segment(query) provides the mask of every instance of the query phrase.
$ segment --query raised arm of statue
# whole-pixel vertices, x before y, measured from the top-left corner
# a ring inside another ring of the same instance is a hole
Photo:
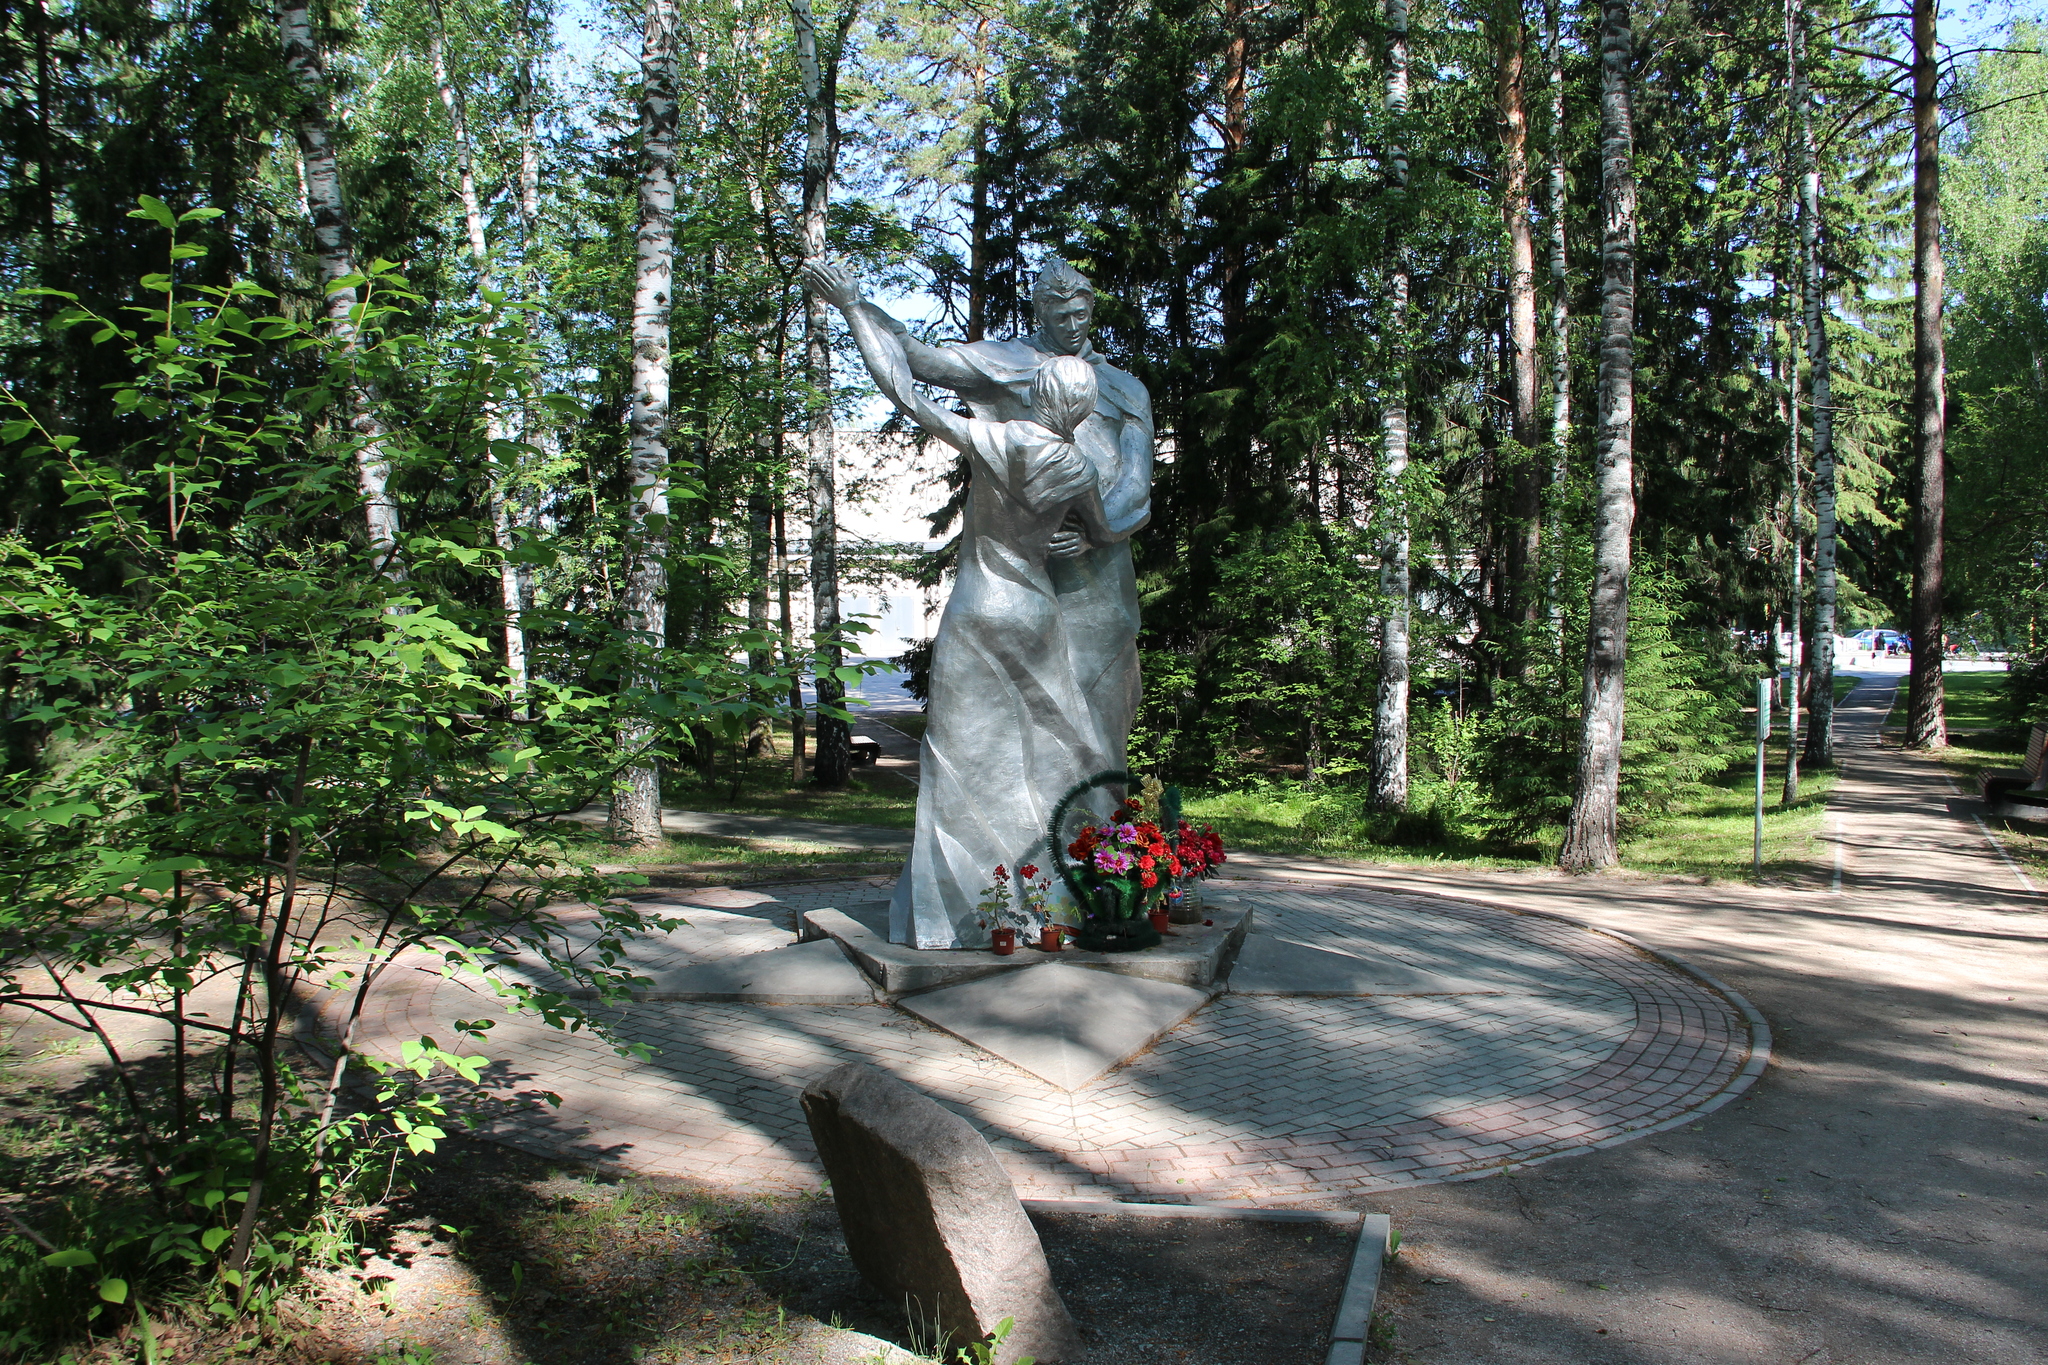
[[[801,270],[808,286],[841,310],[858,340],[863,325],[892,337],[905,362],[909,375],[917,381],[957,391],[971,391],[986,385],[986,377],[960,357],[952,348],[931,346],[913,338],[902,323],[860,296],[858,283],[846,269],[826,261],[807,261]]]
[[[826,263],[811,262],[804,266],[805,281],[829,302],[840,308],[867,368],[882,394],[912,416],[925,430],[963,451],[972,444],[965,419],[930,404],[916,389],[908,351],[913,342],[901,324],[859,298],[858,287],[845,269]]]

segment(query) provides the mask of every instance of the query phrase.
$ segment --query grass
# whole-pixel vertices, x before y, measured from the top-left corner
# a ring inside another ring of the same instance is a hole
[[[1248,790],[1186,793],[1183,812],[1189,820],[1214,826],[1228,850],[1268,854],[1359,858],[1375,862],[1496,867],[1523,865],[1530,860],[1452,827],[1443,842],[1422,847],[1375,841],[1370,827],[1329,819],[1327,800],[1319,811],[1318,803],[1326,794],[1295,784],[1264,784]],[[1427,807],[1431,790],[1417,785],[1415,806]]]
[[[875,722],[889,727],[915,740],[922,740],[927,727],[928,717],[924,712],[892,712],[885,715],[876,715],[872,717]]]
[[[903,829],[914,827],[916,788],[904,778],[871,769],[856,769],[847,787],[839,791],[790,784],[789,731],[779,725],[774,736],[775,753],[748,758],[741,754],[725,752],[708,780],[686,769],[671,770],[665,777],[663,800],[669,806],[707,813],[746,813]]]
[[[1493,840],[1454,821],[1436,842],[1418,846],[1401,841],[1402,830],[1327,818],[1327,801],[1319,812],[1316,792],[1297,786],[1270,784],[1246,791],[1191,793],[1186,802],[1187,817],[1214,825],[1228,849],[1265,854],[1318,856],[1388,864],[1506,868],[1547,866],[1555,859],[1560,831],[1531,844]],[[1650,874],[1745,880],[1751,875],[1754,804],[1754,763],[1732,765],[1714,784],[1657,815],[1638,819],[1624,830],[1621,852],[1623,866]],[[1803,772],[1800,799],[1788,807],[1783,803],[1784,731],[1779,730],[1767,754],[1764,861],[1765,879],[1782,880],[1813,875],[1818,866],[1814,849],[1834,780],[1832,772]],[[1438,790],[1418,783],[1412,805],[1425,809]]]
[[[695,834],[668,833],[660,846],[649,849],[620,849],[609,842],[601,828],[571,826],[548,842],[559,851],[612,868],[642,873],[655,883],[714,884],[804,879],[829,875],[863,875],[894,870],[902,860],[892,851],[868,851],[796,840],[754,841]]]
[[[2012,729],[2004,686],[2007,674],[2000,672],[1945,673],[1943,681],[1946,713],[1950,730],[1968,732],[2003,731]],[[2024,738],[2022,733],[2020,740],[2023,752]]]
[[[1727,770],[1709,789],[1626,831],[1620,848],[1623,866],[1645,873],[1718,879],[1749,879],[1752,874],[1755,805],[1754,760]],[[1799,880],[1817,874],[1820,863],[1814,842],[1823,827],[1827,798],[1836,783],[1834,772],[1802,770],[1799,800],[1787,806],[1782,800],[1785,763],[1784,732],[1780,729],[1767,746],[1762,873],[1766,883]]]

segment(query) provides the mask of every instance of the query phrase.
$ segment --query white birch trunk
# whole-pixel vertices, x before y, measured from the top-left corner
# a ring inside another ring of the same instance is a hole
[[[514,710],[521,710],[527,683],[526,649],[521,622],[524,606],[520,570],[511,557],[516,544],[505,490],[511,471],[502,452],[512,448],[512,436],[499,403],[490,400],[485,407],[487,460],[493,469],[486,501],[494,543],[500,552],[499,573],[508,692]],[[473,146],[466,117],[466,102],[448,67],[441,9],[437,3],[429,39],[429,55],[442,104],[448,116],[466,231],[481,294],[494,289],[489,245],[474,174]],[[486,313],[496,312],[486,299]]]
[[[1565,103],[1560,41],[1559,0],[1547,0],[1545,11],[1547,75],[1551,129],[1546,191],[1549,267],[1552,293],[1550,315],[1550,438],[1552,449],[1551,487],[1555,498],[1565,487],[1569,469],[1572,418],[1569,285],[1566,229],[1567,189],[1564,155]],[[1545,577],[1553,639],[1562,654],[1563,620],[1560,601],[1561,564],[1554,564]]]
[[[360,332],[355,310],[363,300],[355,285],[339,283],[356,274],[348,212],[343,193],[323,61],[311,13],[311,0],[280,0],[278,22],[286,78],[300,99],[295,122],[305,197],[312,224],[316,275],[324,290],[328,332],[348,350],[355,350]],[[386,576],[400,580],[406,575],[399,545],[402,525],[390,489],[389,435],[377,412],[376,396],[370,385],[358,378],[348,393],[348,424],[358,441],[356,464],[358,488],[363,500],[370,552]]]
[[[624,623],[636,647],[654,653],[665,645],[667,571],[671,297],[674,252],[675,160],[679,111],[677,55],[679,28],[676,0],[646,0],[641,65],[641,172],[636,239],[630,398],[627,419],[631,486],[622,608]],[[661,842],[660,767],[649,747],[654,737],[652,724],[638,719],[621,726],[622,746],[646,755],[622,773],[612,795],[611,837],[626,845],[645,846]],[[659,685],[651,667],[630,680],[641,689]]]
[[[1381,810],[1405,811],[1409,794],[1408,734],[1411,590],[1410,576],[1411,530],[1404,484],[1409,463],[1408,372],[1405,335],[1411,284],[1405,252],[1397,237],[1388,287],[1397,334],[1395,363],[1382,420],[1383,444],[1380,497],[1383,532],[1379,581],[1381,600],[1379,666],[1371,767],[1371,804]],[[1409,0],[1386,0],[1386,18],[1390,36],[1386,76],[1386,102],[1390,118],[1398,121],[1407,113],[1409,89]],[[1404,198],[1410,178],[1406,148],[1397,145],[1391,152],[1394,191]]]
[[[1599,424],[1595,456],[1594,581],[1590,600],[1581,728],[1574,798],[1559,864],[1567,871],[1589,873],[1618,863],[1618,792],[1623,732],[1631,536],[1633,519],[1632,450],[1636,186],[1632,162],[1632,44],[1629,0],[1603,0],[1601,25],[1603,209],[1601,347],[1599,369]]]
[[[1793,95],[1801,169],[1801,225],[1803,310],[1811,396],[1813,478],[1812,493],[1815,517],[1814,568],[1815,620],[1810,650],[1811,698],[1804,761],[1821,766],[1834,765],[1834,658],[1838,602],[1837,554],[1838,550],[1837,473],[1835,462],[1830,347],[1827,325],[1825,274],[1821,258],[1821,180],[1812,119],[1811,96],[1802,60],[1796,74]],[[1798,20],[1794,35],[1794,54],[1803,58],[1806,40],[1804,6],[1793,0]]]

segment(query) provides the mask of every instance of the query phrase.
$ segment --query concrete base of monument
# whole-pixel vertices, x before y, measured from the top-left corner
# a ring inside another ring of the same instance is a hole
[[[1065,1091],[1077,1091],[1147,1048],[1205,1004],[1220,990],[1065,965],[1058,955],[1041,954],[1020,973],[979,979],[900,1000],[899,1007]]]
[[[1068,948],[1049,954],[1033,946],[1020,946],[1014,954],[1000,957],[987,950],[924,950],[887,942],[887,902],[866,902],[843,909],[819,908],[801,915],[798,932],[802,942],[830,939],[888,996],[946,988],[987,977],[1015,973],[1050,962],[1206,990],[1227,976],[1254,918],[1250,904],[1224,898],[1210,901],[1209,925],[1173,926],[1159,946],[1138,952],[1109,954]]]

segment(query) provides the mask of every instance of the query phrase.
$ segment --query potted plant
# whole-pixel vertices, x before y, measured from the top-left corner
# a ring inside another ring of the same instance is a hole
[[[1024,910],[1029,919],[1022,927],[1027,933],[1035,928],[1038,940],[1037,945],[1042,951],[1057,952],[1063,949],[1064,927],[1053,921],[1048,902],[1053,881],[1050,875],[1041,878],[1036,865],[1026,864],[1017,869],[1021,880]]]
[[[1015,905],[1009,870],[1000,864],[995,870],[993,883],[982,890],[977,909],[981,916],[980,924],[991,931],[991,950],[997,955],[1012,955],[1016,948],[1018,932],[1034,930],[1045,916],[1044,903],[1050,881],[1035,888],[1031,880],[1037,873],[1036,867],[1027,864],[1017,870],[1025,886],[1025,905]]]

